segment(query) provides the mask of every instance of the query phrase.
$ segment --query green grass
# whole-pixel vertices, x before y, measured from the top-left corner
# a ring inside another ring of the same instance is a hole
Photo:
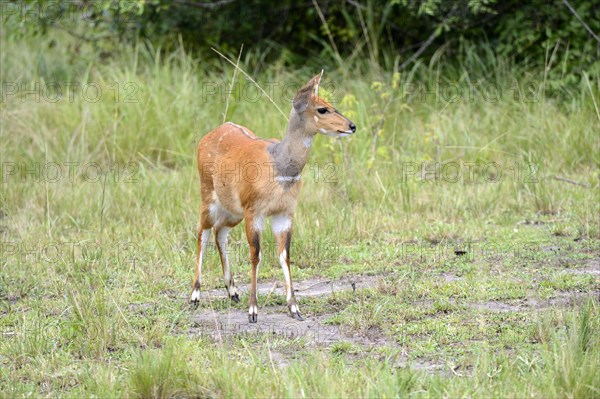
[[[593,102],[600,103],[598,77],[557,99],[542,95],[543,71],[523,70],[467,52],[458,67],[440,58],[429,65],[419,64],[401,74],[400,81],[426,85],[473,82],[473,100],[453,102],[413,93],[389,71],[325,70],[337,107],[356,123],[359,132],[346,140],[316,138],[295,220],[292,256],[294,280],[382,275],[373,287],[299,299],[304,314],[340,331],[345,339],[331,344],[316,343],[309,337],[290,337],[268,334],[239,334],[217,340],[195,334],[198,314],[211,310],[246,313],[247,294],[237,306],[222,299],[207,300],[195,311],[187,303],[193,270],[199,199],[194,147],[201,136],[222,122],[226,96],[206,95],[207,84],[230,86],[231,68],[192,58],[182,50],[167,55],[142,43],[132,49],[125,46],[109,60],[99,61],[91,48],[81,47],[81,58],[72,57],[68,45],[48,47],[51,38],[24,39],[18,43],[2,37],[1,81],[32,86],[49,82],[96,83],[104,95],[96,102],[85,101],[80,91],[55,103],[11,94],[1,104],[0,234],[2,241],[0,272],[0,397],[318,397],[598,397],[600,330],[597,299],[600,283],[596,269],[600,251],[598,114]],[[237,101],[231,98],[226,119],[246,125],[261,136],[281,137],[286,121],[268,100]],[[274,100],[287,114],[290,104],[277,89],[287,82],[302,84],[315,70],[290,71],[279,65],[254,76],[262,86],[275,82]],[[236,282],[248,284],[249,272],[243,228],[231,233],[231,256]],[[213,246],[204,267],[204,290],[222,287],[221,268]],[[66,168],[58,182],[43,176],[42,167],[49,162],[77,162],[72,179]],[[282,281],[277,260],[266,255],[259,281]],[[285,312],[283,296],[259,296],[259,309]],[[497,102],[486,101],[480,87],[491,79],[504,93]],[[95,162],[107,174],[94,181],[82,165]],[[528,81],[538,86],[533,102],[524,101],[521,89]],[[437,162],[446,179],[431,178]],[[235,95],[248,90],[248,83],[241,79]],[[557,180],[556,176],[576,180],[580,185]],[[252,58],[241,66],[254,71]],[[67,44],[70,39],[55,34],[53,38]],[[135,89],[135,102],[123,101]],[[463,175],[453,182],[456,167]],[[373,131],[381,126],[375,145]],[[118,83],[119,102],[113,97]],[[264,242],[274,241],[268,231]]]
[[[469,362],[451,364],[452,374],[429,373],[422,370],[398,366],[398,354],[393,352],[370,353],[348,344],[334,345],[330,351],[306,352],[296,347],[298,361],[286,367],[278,367],[273,361],[274,343],[267,341],[258,346],[240,339],[225,346],[215,346],[207,341],[192,341],[180,338],[169,338],[160,349],[132,349],[105,362],[78,363],[55,370],[62,357],[46,358],[34,355],[16,372],[4,368],[1,375],[13,383],[4,387],[3,395],[20,396],[32,388],[39,394],[51,394],[50,389],[65,389],[68,396],[88,395],[101,397],[127,394],[136,397],[158,397],[205,396],[215,397],[296,396],[350,396],[369,397],[414,395],[419,397],[458,396],[472,395],[511,396],[593,397],[597,395],[598,355],[598,302],[590,302],[579,312],[557,312],[539,322],[540,342],[536,347],[520,347],[518,353],[507,351],[497,353],[485,343],[469,343],[477,348]],[[36,379],[37,388],[27,385],[23,375]],[[50,372],[54,378],[44,377]]]

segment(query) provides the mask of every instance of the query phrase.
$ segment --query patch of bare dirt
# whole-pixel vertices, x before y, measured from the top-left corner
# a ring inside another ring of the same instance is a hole
[[[530,297],[508,303],[500,301],[490,301],[470,304],[469,306],[475,309],[496,312],[512,312],[538,310],[561,307],[571,307],[580,306],[590,298],[594,298],[600,301],[600,290],[588,292],[574,292],[572,291],[559,293],[553,297],[546,299],[536,298]]]
[[[313,344],[328,345],[344,341],[368,346],[383,345],[388,343],[382,331],[376,327],[360,332],[343,332],[338,326],[325,324],[324,320],[332,315],[316,316],[305,316],[305,321],[298,321],[291,318],[287,313],[284,306],[264,306],[259,309],[258,322],[254,324],[249,323],[247,314],[237,309],[214,311],[209,309],[196,313],[194,317],[194,326],[189,333],[193,336],[205,335],[215,340],[224,340],[229,337],[241,334],[265,333],[289,339],[302,338]],[[374,276],[353,276],[336,280],[321,278],[316,278],[300,281],[294,283],[296,298],[331,295],[338,292],[377,287],[384,275]],[[257,288],[259,296],[274,294],[285,296],[285,288],[281,282],[266,282],[258,284]],[[224,288],[206,291],[201,293],[201,298],[205,299],[227,298]],[[239,285],[238,290],[243,293],[249,290],[249,285]]]
[[[546,299],[532,298],[528,298],[521,300],[521,306],[525,309],[544,309],[556,307],[569,307],[580,306],[590,299],[593,298],[600,300],[600,290],[595,290],[590,292],[562,292],[551,298]]]
[[[267,334],[278,338],[291,339],[301,338],[309,345],[329,346],[341,342],[348,342],[366,347],[373,347],[391,345],[396,344],[388,340],[383,331],[378,326],[373,326],[365,330],[357,331],[351,331],[324,322],[331,315],[319,316],[305,316],[305,321],[298,321],[290,317],[281,306],[270,306],[259,309],[258,323],[249,323],[247,314],[237,309],[214,311],[209,310],[195,315],[193,327],[188,334],[193,337],[206,336],[217,342],[222,342],[232,337],[245,334]]]
[[[330,346],[338,342],[348,342],[368,346],[377,346],[390,344],[381,330],[377,327],[373,327],[365,331],[356,332],[344,331],[338,326],[324,323],[326,319],[332,315],[314,316],[304,315],[305,321],[298,321],[289,317],[284,306],[264,306],[259,309],[258,322],[253,324],[248,322],[248,315],[239,309],[221,310],[205,309],[194,313],[194,327],[188,332],[192,336],[207,336],[216,341],[222,341],[230,337],[242,334],[269,334],[282,338],[291,339],[302,338],[310,344]],[[384,276],[356,276],[334,280],[318,278],[295,282],[296,298],[330,295],[337,292],[376,287]],[[272,294],[285,295],[285,289],[281,283],[260,283],[257,288],[259,296]],[[224,289],[206,291],[200,295],[205,299],[226,298],[226,294]],[[249,285],[241,285],[237,288],[242,292],[249,290]]]
[[[267,334],[289,339],[303,338],[313,344],[331,344],[342,341],[352,341],[351,337],[344,336],[340,331],[339,327],[324,324],[321,317],[305,317],[305,321],[298,321],[292,318],[279,307],[264,307],[259,310],[258,323],[249,323],[247,314],[237,309],[221,311],[207,311],[196,314],[194,318],[194,328],[189,332],[191,336],[207,336],[217,341],[223,341],[230,337],[242,334]]]
[[[596,259],[594,259],[589,261],[587,267],[572,269],[565,269],[566,274],[567,273],[585,275],[587,274],[596,276],[600,276],[600,260]]]
[[[347,277],[337,280],[321,278],[314,278],[296,282],[294,280],[294,289],[296,297],[306,297],[328,295],[335,292],[369,288],[374,288],[381,279],[385,277],[384,275],[366,276],[360,276]],[[285,295],[285,288],[282,282],[266,282],[257,284],[257,291],[259,296],[270,294]],[[220,288],[201,292],[200,299],[207,299],[226,298],[226,292],[224,288]],[[242,293],[249,291],[249,285],[238,285],[238,290]]]
[[[497,312],[514,312],[522,310],[520,307],[496,301],[486,301],[488,302],[470,304],[470,307],[479,310],[483,310]]]

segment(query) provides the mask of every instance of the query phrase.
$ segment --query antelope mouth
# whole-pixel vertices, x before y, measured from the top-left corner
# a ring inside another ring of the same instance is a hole
[[[353,134],[352,130],[343,131],[339,130],[336,131],[339,133],[338,136],[343,137],[345,137]]]

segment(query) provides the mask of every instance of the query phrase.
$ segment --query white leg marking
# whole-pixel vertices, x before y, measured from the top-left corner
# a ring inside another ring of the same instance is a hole
[[[217,203],[213,203],[208,207],[210,219],[214,225],[221,225],[225,224],[229,222],[233,222],[237,223],[242,218],[230,212],[225,208]]]
[[[281,266],[283,271],[285,281],[286,289],[286,297],[287,301],[290,301],[291,299],[292,294],[291,289],[291,278],[289,268],[286,261],[287,253],[285,249],[284,249],[280,255],[279,260]]]
[[[202,276],[202,270],[203,256],[209,241],[210,237],[211,229],[207,229],[202,231],[201,240],[201,247],[199,255],[198,253],[197,266],[199,278],[199,282],[201,282]]]
[[[227,250],[227,244],[228,240],[227,239],[229,232],[232,228],[225,226],[221,227],[217,235],[217,243],[222,254],[223,267],[224,271],[224,281],[227,288],[229,289],[231,280],[230,266],[229,265]]]
[[[271,220],[271,225],[274,235],[277,235],[286,232],[290,230],[292,221],[289,216],[282,214],[274,215]]]
[[[217,223],[219,216],[219,211],[220,205],[215,203],[208,205],[209,216],[212,223],[215,224]]]
[[[289,231],[291,229],[292,221],[290,217],[286,215],[274,215],[272,218],[272,223],[271,223],[273,234],[277,236]],[[285,248],[279,256],[279,261],[283,271],[285,281],[286,289],[286,295],[287,301],[290,301],[292,296],[291,285],[291,278],[289,268],[287,262],[287,253]]]
[[[217,241],[218,243],[221,248],[226,249],[227,242],[227,238],[231,228],[226,226],[222,226],[224,227],[221,227],[217,236]],[[226,254],[226,252],[223,253]]]
[[[206,247],[210,238],[210,234],[211,230],[207,229],[202,231],[201,236],[201,245],[199,254],[197,256],[197,265],[198,279],[198,283],[201,283],[202,279],[202,271],[203,255],[206,249]],[[194,302],[200,300],[200,291],[198,288],[194,288],[190,300]]]
[[[291,305],[290,310],[293,313],[298,313],[299,311],[299,310],[298,306],[294,304],[295,305]]]
[[[257,306],[255,305],[251,305],[249,308],[249,314],[257,314]]]
[[[262,233],[264,218],[262,215],[258,215],[254,217],[253,222],[253,226],[254,230],[260,233],[261,231]]]

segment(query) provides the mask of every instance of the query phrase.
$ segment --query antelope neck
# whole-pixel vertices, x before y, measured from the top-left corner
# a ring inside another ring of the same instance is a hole
[[[299,114],[292,108],[290,115],[288,128],[285,136],[281,142],[273,144],[269,147],[269,151],[275,163],[275,171],[277,176],[288,181],[294,181],[298,180],[303,169],[306,164],[315,132],[307,131],[306,126],[305,115]]]

